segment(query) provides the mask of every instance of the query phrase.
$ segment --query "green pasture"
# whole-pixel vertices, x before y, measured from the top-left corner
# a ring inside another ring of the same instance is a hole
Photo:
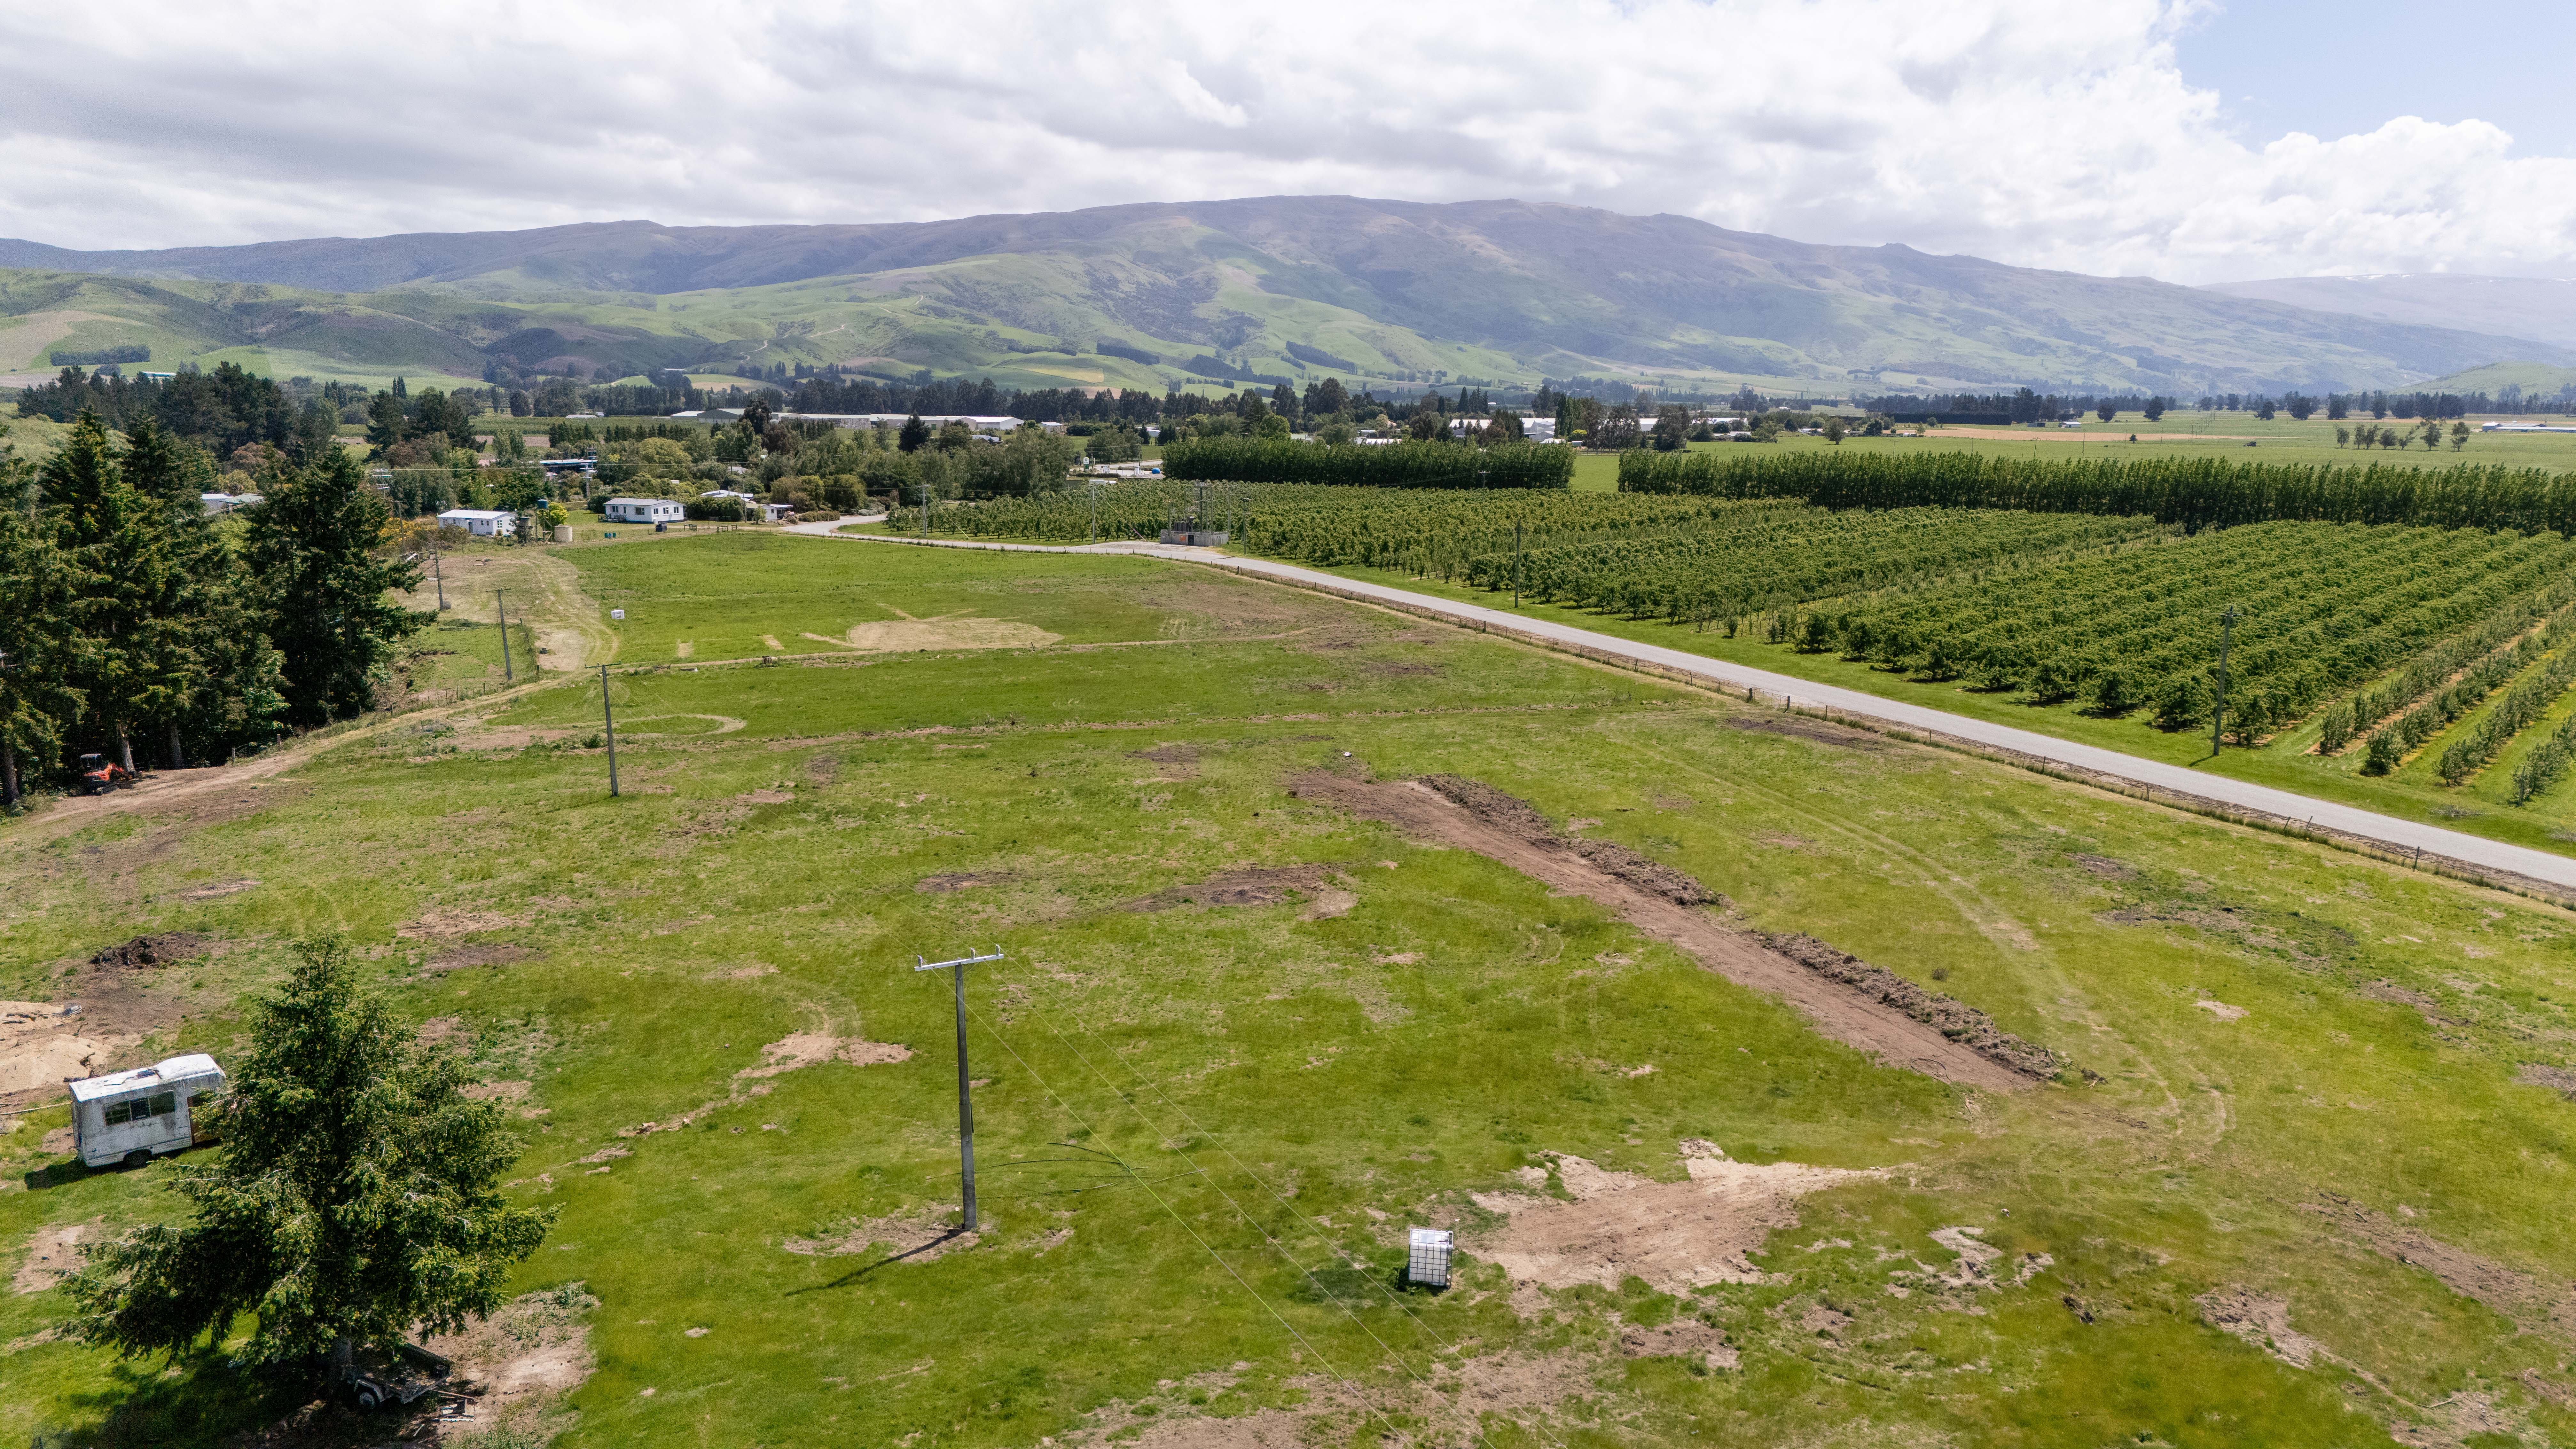
[[[632,599],[613,694],[624,796],[607,797],[595,675],[346,738],[222,806],[0,825],[0,998],[49,1000],[98,947],[148,930],[207,932],[217,953],[133,983],[184,1013],[134,1050],[232,1049],[240,993],[275,979],[297,934],[347,932],[406,1014],[450,1028],[491,1078],[527,1082],[516,1192],[562,1213],[518,1289],[586,1284],[594,1368],[562,1444],[1066,1444],[1139,1423],[1362,1400],[1326,1437],[1440,1439],[1423,1385],[1514,1372],[1560,1386],[1483,1419],[1488,1444],[2365,1445],[2405,1420],[2464,1444],[2568,1442],[2565,1327],[2511,1320],[2321,1216],[2338,1199],[2540,1284],[2567,1281],[2568,1102],[2514,1074],[2571,1058],[2574,924],[2560,912],[1923,748],[1840,731],[1406,618],[1165,564],[721,536],[563,553],[595,605]],[[2007,1097],[1960,1090],[1866,1059],[1582,899],[1288,794],[1308,770],[1469,774],[1708,882],[1744,926],[1812,934],[1976,1006],[2075,1063],[2066,1080]],[[1685,1137],[1745,1159],[1884,1171],[1817,1194],[1751,1258],[1761,1282],[1508,1291],[1475,1192],[1563,1190],[1555,1152],[1670,1181]],[[122,1367],[51,1335],[67,1304],[41,1288],[0,1300],[0,1434],[52,1444],[219,1444],[296,1406],[221,1353]],[[969,979],[985,1225],[973,1247],[886,1262],[885,1223],[956,1212],[948,982],[910,971],[914,953],[1007,949]],[[17,1188],[66,1111],[46,1104],[1,1136],[0,1247],[70,1223],[110,1231],[172,1211],[167,1166]],[[960,612],[1059,633],[1060,644],[699,667],[655,657],[687,638],[709,659],[763,632]],[[2286,1298],[2290,1323],[2330,1352],[2302,1369],[2204,1324],[2199,1295],[2233,1287]],[[1194,887],[1227,871],[1315,865],[1347,900],[1204,905]],[[1439,1296],[1395,1292],[1404,1226],[1437,1219],[1462,1229],[1460,1286]],[[904,1045],[909,1060],[745,1076],[796,1032]],[[1726,1334],[1736,1366],[1622,1354],[1622,1327],[1697,1320]],[[1964,1224],[2000,1252],[1982,1281],[1932,1235]]]

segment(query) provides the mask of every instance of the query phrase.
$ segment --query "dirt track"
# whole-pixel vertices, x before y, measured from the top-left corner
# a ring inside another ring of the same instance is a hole
[[[1423,840],[1474,851],[1561,891],[1581,895],[1613,908],[1634,927],[1673,944],[1735,983],[1784,999],[1807,1016],[1821,1033],[1899,1066],[1948,1082],[1997,1091],[2016,1091],[2033,1081],[1947,1038],[1931,1026],[1825,980],[1707,913],[1609,874],[1572,851],[1540,844],[1489,823],[1416,781],[1361,781],[1317,771],[1293,783],[1298,797],[1328,801],[1356,815],[1392,824]]]

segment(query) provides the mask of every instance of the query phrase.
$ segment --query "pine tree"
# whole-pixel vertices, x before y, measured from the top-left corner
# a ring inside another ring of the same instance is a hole
[[[34,514],[34,470],[0,442],[0,809],[14,808],[23,797],[24,772],[48,769],[58,763],[64,736],[79,720],[84,700],[71,678],[75,652],[82,642],[77,627],[78,575],[46,526]]]
[[[353,1343],[388,1345],[416,1331],[455,1332],[501,1304],[511,1268],[537,1250],[552,1216],[548,1209],[511,1206],[500,1181],[520,1151],[497,1104],[466,1097],[469,1079],[456,1053],[423,1047],[385,1001],[361,987],[358,964],[335,938],[299,942],[299,962],[280,991],[251,1004],[249,1051],[235,1066],[215,1116],[224,1141],[212,1165],[180,1165],[171,1187],[195,1209],[189,1221],[153,1223],[99,1249],[62,1285],[81,1310],[72,1327],[79,1338],[125,1355],[175,1354],[247,1316],[256,1324],[244,1357],[273,1361],[344,1352]]]
[[[140,722],[171,718],[183,705],[190,685],[180,572],[176,566],[166,512],[159,501],[145,497],[126,481],[95,411],[82,412],[70,439],[41,475],[43,498],[60,547],[70,555],[79,578],[78,633],[71,683],[83,693],[89,716],[113,736],[123,768],[135,769],[130,732]]]
[[[295,724],[318,724],[369,709],[396,642],[431,621],[432,614],[403,609],[385,598],[387,590],[407,590],[420,578],[418,566],[374,557],[390,515],[387,505],[344,451],[337,450],[293,470],[248,518],[244,555],[271,623],[272,640],[283,653],[284,717]]]

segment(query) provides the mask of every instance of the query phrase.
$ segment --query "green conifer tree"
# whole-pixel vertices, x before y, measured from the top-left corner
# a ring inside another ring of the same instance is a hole
[[[250,1051],[235,1063],[225,1099],[211,1111],[224,1142],[213,1164],[179,1166],[172,1187],[195,1211],[186,1221],[153,1223],[97,1250],[63,1285],[81,1311],[72,1326],[79,1338],[125,1355],[176,1354],[211,1333],[220,1338],[237,1318],[256,1319],[246,1358],[274,1361],[345,1351],[353,1343],[388,1345],[415,1331],[453,1332],[500,1306],[511,1267],[536,1251],[552,1214],[509,1204],[499,1184],[520,1150],[498,1105],[466,1097],[469,1077],[456,1053],[424,1047],[382,998],[362,988],[357,963],[334,937],[298,943],[299,961],[283,988],[250,1007]]]
[[[417,565],[376,558],[390,510],[345,451],[336,449],[291,471],[248,519],[243,551],[271,623],[271,639],[283,655],[284,717],[295,724],[318,724],[368,709],[398,641],[430,622],[434,615],[402,608],[386,598],[387,590],[409,589],[421,577]]]
[[[132,729],[143,722],[170,718],[183,706],[191,685],[182,589],[165,509],[126,482],[96,411],[83,410],[66,445],[40,476],[44,503],[60,546],[70,555],[79,578],[78,630],[82,644],[74,651],[71,683],[82,691],[90,718],[112,738],[123,768],[133,771]]]

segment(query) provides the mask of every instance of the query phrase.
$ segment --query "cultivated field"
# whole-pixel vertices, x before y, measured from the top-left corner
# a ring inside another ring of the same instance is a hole
[[[1052,498],[943,506],[932,523],[944,535],[1077,541],[1147,535],[1193,504],[1232,532],[1229,547],[1483,604],[1518,596],[1529,614],[2555,850],[2576,841],[2574,612],[2563,474],[2445,462],[2443,471],[2242,470],[2233,459],[2113,473],[2003,467],[1961,473],[1932,458],[1741,450],[1714,457],[1752,470],[1636,479],[1700,492],[1419,492],[1282,485],[1125,485]],[[1852,499],[2024,499],[2054,509],[1806,506],[1794,493],[1812,487]],[[2208,745],[2223,613],[2232,606],[2229,749],[2212,759]],[[2308,521],[2318,518],[2408,518],[2452,525]],[[1729,498],[1743,488],[1791,495]]]
[[[482,1444],[579,1444],[1999,1443],[2036,1446],[2563,1442],[2575,1433],[2563,1131],[2576,1063],[2563,911],[1269,585],[1148,560],[960,553],[735,534],[562,552],[526,623],[614,654],[623,798],[607,798],[595,675],[368,722],[314,748],[0,826],[0,997],[86,1009],[11,1017],[12,1042],[79,1040],[118,1063],[233,1042],[239,994],[277,977],[295,935],[346,931],[425,1035],[468,1051],[528,1134],[514,1192],[562,1210],[503,1324],[461,1349],[499,1388],[478,1409]],[[168,1168],[15,1180],[65,1156],[56,1086],[17,1085],[0,1231],[20,1291],[0,1300],[0,1433],[52,1443],[220,1443],[293,1410],[213,1346],[178,1365],[114,1365],[56,1337],[65,1246],[170,1210]],[[946,1237],[958,1206],[949,992],[912,955],[1007,949],[969,981],[984,1220]],[[1460,1282],[1438,1296],[1399,1287],[1405,1227],[1458,1229]],[[168,931],[172,965],[93,963],[103,946]]]

